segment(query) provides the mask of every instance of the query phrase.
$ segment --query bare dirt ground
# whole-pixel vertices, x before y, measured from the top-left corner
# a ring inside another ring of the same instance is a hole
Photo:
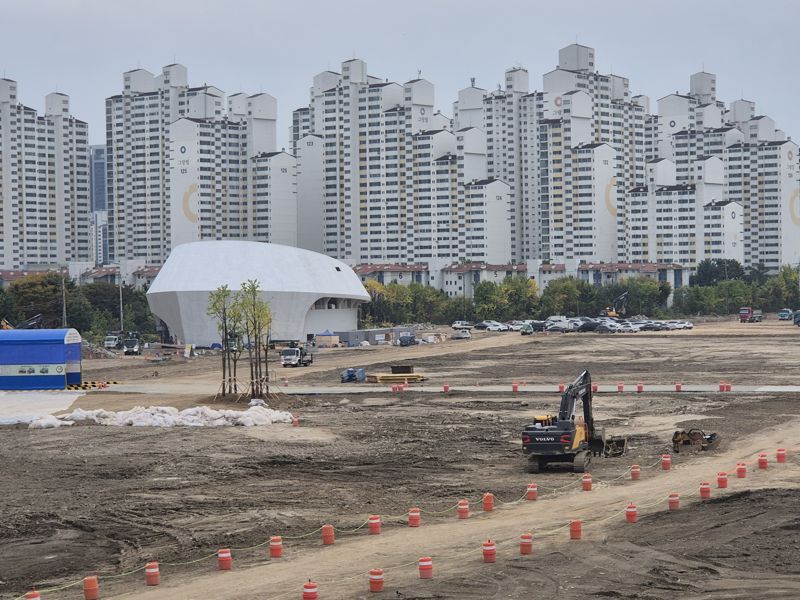
[[[798,459],[732,484],[730,493],[710,503],[690,504],[677,515],[662,512],[661,498],[674,489],[695,498],[697,483],[762,450],[800,446],[799,413],[796,394],[601,394],[596,401],[596,417],[611,433],[628,435],[631,450],[623,459],[597,459],[590,468],[598,486],[590,495],[576,491],[577,475],[558,470],[531,476],[519,451],[519,431],[533,415],[557,410],[558,394],[512,396],[508,394],[349,394],[345,384],[337,395],[283,396],[272,405],[300,414],[301,427],[164,429],[79,426],[47,431],[8,426],[0,431],[0,515],[0,598],[15,598],[31,584],[47,588],[99,572],[105,597],[208,598],[297,597],[307,576],[320,579],[324,598],[366,598],[364,572],[371,567],[404,565],[429,552],[436,557],[437,578],[420,583],[413,565],[388,570],[386,598],[525,598],[535,594],[568,598],[800,598],[800,524],[797,519],[800,479]],[[478,334],[474,340],[413,347],[321,351],[308,369],[274,369],[295,384],[336,386],[341,368],[361,365],[380,372],[406,360],[430,377],[426,385],[508,383],[513,379],[545,383],[570,380],[587,368],[599,382],[694,383],[797,384],[796,359],[800,329],[769,320],[763,324],[708,323],[686,332],[605,336],[591,334],[523,337],[516,334]],[[108,379],[152,389],[152,393],[97,391],[78,400],[77,405],[118,410],[138,405],[211,406],[219,369],[213,356],[152,365],[145,356],[85,363],[88,379]],[[721,433],[723,441],[714,452],[676,457],[673,471],[646,470],[640,483],[621,478],[630,464],[653,465],[667,449],[672,430],[693,425]],[[236,573],[219,574],[211,559],[182,567],[166,565],[198,559],[221,547],[246,548],[279,534],[288,539],[286,561],[265,561],[265,548],[235,552]],[[497,513],[458,523],[450,509],[459,498],[469,498],[476,513],[485,490],[506,503],[519,499],[532,477],[542,487],[542,499],[537,503],[501,504]],[[136,569],[152,558],[162,562],[163,586],[144,590],[141,573],[114,580],[108,577]],[[614,514],[630,500],[653,503],[636,526],[625,528]],[[506,542],[495,565],[483,565],[474,549],[486,535]],[[529,527],[542,539],[532,560],[516,556],[514,542]],[[558,529],[576,515],[587,520],[587,541],[571,544]],[[320,548],[318,534],[296,540],[326,522],[342,530],[336,549]],[[369,514],[382,514],[386,521],[382,536],[344,533],[363,524]],[[423,508],[424,526],[418,530],[406,527],[401,517],[411,505]],[[48,593],[46,598],[79,598],[80,589]]]

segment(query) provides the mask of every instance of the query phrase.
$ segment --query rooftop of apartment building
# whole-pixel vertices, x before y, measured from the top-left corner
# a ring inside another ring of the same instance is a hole
[[[410,263],[406,264],[398,263],[391,263],[389,264],[364,264],[356,265],[353,269],[357,275],[367,275],[382,272],[425,272],[429,268],[427,263]]]

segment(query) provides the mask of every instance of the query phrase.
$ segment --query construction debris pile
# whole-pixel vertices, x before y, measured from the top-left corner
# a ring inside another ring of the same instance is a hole
[[[264,406],[252,406],[245,411],[231,410],[217,410],[204,406],[190,408],[180,411],[173,407],[158,406],[154,407],[136,407],[127,411],[86,410],[78,408],[66,415],[42,417],[31,422],[28,428],[35,429],[58,427],[79,422],[89,421],[100,425],[119,426],[178,427],[258,426],[276,423],[292,423],[293,417],[291,413],[274,410]]]

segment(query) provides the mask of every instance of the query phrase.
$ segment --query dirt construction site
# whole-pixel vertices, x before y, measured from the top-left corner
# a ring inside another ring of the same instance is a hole
[[[18,599],[35,585],[45,599],[83,599],[82,577],[97,575],[102,598],[247,600],[303,597],[303,584],[313,579],[322,599],[391,598],[395,599],[616,598],[633,599],[800,598],[800,382],[797,365],[800,329],[772,318],[762,323],[696,322],[693,330],[658,333],[532,335],[476,332],[472,339],[414,346],[319,350],[308,368],[271,368],[274,395],[268,406],[296,414],[298,422],[249,427],[120,427],[81,423],[47,430],[12,424],[0,428],[0,599]],[[139,406],[247,408],[247,403],[215,402],[221,372],[218,356],[178,357],[157,365],[148,356],[84,361],[84,378],[119,383],[81,395],[70,408],[124,410]],[[554,466],[534,475],[521,451],[521,431],[535,416],[559,411],[559,384],[571,381],[586,369],[600,388],[594,399],[595,419],[608,433],[627,437],[626,455],[591,460],[592,491],[583,491],[582,474]],[[390,385],[339,383],[341,370],[361,366],[369,373],[388,373],[392,365],[412,365],[426,380],[395,392]],[[671,437],[676,428],[718,433],[719,445],[707,451],[673,452]],[[149,560],[159,562],[161,585],[145,587],[144,566]],[[369,571],[384,569],[384,592],[369,593]],[[219,571],[216,551],[232,548],[233,569]],[[269,536],[282,536],[283,557],[269,559]],[[432,557],[433,579],[419,579],[419,558]],[[496,545],[496,563],[485,564],[481,545],[489,539]],[[520,534],[533,532],[533,554],[520,555]],[[336,544],[322,545],[321,526],[333,524]],[[408,512],[413,506],[421,509],[421,526],[408,527]],[[381,516],[381,535],[369,535],[368,516]],[[459,520],[456,508],[459,499],[469,500],[471,516]],[[570,521],[582,521],[582,540],[570,540]],[[638,523],[626,523],[626,506],[637,505]],[[680,510],[669,512],[667,498],[679,492]],[[711,483],[711,500],[700,500],[699,487]],[[538,485],[538,500],[525,498],[529,483]],[[727,489],[716,487],[719,472],[729,473]],[[778,447],[789,450],[785,465],[775,461]],[[482,509],[486,492],[494,495],[494,510]],[[736,464],[747,463],[746,478],[736,478]],[[641,479],[631,480],[630,466],[641,465]],[[671,454],[672,469],[661,469],[663,454]],[[768,468],[758,469],[758,454],[767,454]],[[730,382],[731,391],[720,391],[719,382]]]

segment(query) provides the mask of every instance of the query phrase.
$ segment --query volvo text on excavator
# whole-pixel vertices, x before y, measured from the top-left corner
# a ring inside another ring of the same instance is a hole
[[[567,387],[562,396],[558,415],[535,416],[534,422],[525,426],[522,435],[523,452],[529,459],[531,472],[538,472],[550,463],[570,463],[574,472],[583,472],[589,464],[592,456],[621,456],[625,453],[626,439],[622,437],[606,437],[603,429],[595,426],[593,415],[591,375],[585,370],[576,380]],[[582,403],[582,416],[575,414],[578,402]]]

